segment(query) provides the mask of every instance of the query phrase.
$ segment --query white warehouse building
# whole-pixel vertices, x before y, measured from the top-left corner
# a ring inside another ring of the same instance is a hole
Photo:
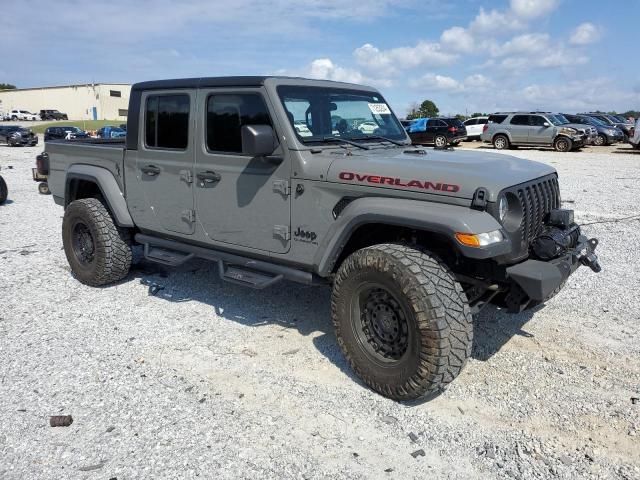
[[[131,84],[98,83],[96,84],[86,84],[7,90],[0,90],[0,112],[7,112],[15,109],[26,110],[36,114],[41,110],[57,110],[68,115],[69,120],[126,120]]]

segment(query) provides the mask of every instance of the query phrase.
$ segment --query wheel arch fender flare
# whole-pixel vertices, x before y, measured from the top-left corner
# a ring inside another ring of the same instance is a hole
[[[64,204],[65,208],[72,200],[72,190],[71,185],[74,180],[84,180],[92,182],[96,184],[107,204],[106,206],[113,216],[116,224],[121,227],[134,227],[134,222],[128,210],[125,198],[121,189],[112,173],[105,168],[89,165],[76,164],[69,167],[66,173],[65,180],[65,200]]]
[[[314,264],[318,274],[325,277],[331,273],[343,250],[354,232],[359,228],[368,224],[384,224],[393,226],[413,228],[417,230],[444,235],[455,245],[464,256],[477,259],[492,258],[507,253],[511,250],[511,244],[506,234],[504,241],[485,247],[472,248],[461,245],[455,239],[455,233],[484,233],[503,229],[497,220],[488,213],[461,206],[416,200],[378,197],[363,197],[353,201],[344,209],[323,238],[314,259]]]

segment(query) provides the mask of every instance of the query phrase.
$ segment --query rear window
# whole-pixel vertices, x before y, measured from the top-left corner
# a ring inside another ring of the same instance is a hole
[[[515,125],[529,125],[529,116],[527,115],[517,115],[513,116],[510,122],[510,124]]]
[[[180,94],[178,95],[153,95],[148,97],[146,103],[145,128],[145,142],[147,147],[156,148],[179,149],[187,149],[189,134],[188,130],[190,101],[188,95]],[[122,129],[111,128],[114,130],[118,130],[122,131]]]
[[[490,115],[488,118],[488,122],[491,123],[501,124],[507,117],[507,115],[497,114],[495,115]]]
[[[456,118],[449,118],[451,119],[446,119],[445,122],[450,126],[454,126],[459,127],[464,126],[464,125],[460,119]]]

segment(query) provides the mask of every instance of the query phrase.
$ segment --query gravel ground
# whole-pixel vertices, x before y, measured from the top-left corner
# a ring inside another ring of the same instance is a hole
[[[520,149],[511,154],[552,164],[559,170],[563,197],[587,233],[600,239],[601,274],[581,268],[557,297],[536,311],[512,316],[490,307],[477,316],[473,357],[460,377],[441,396],[427,403],[397,403],[370,392],[352,375],[338,349],[329,322],[329,290],[284,283],[262,292],[220,283],[214,267],[197,261],[171,271],[139,259],[127,280],[106,288],[86,288],[71,276],[61,245],[61,210],[49,196],[39,195],[29,173],[40,147],[19,149],[0,146],[0,167],[10,189],[10,201],[0,208],[0,406],[3,416],[0,432],[0,479],[297,478],[571,478],[640,478],[640,399],[640,344],[638,335],[640,276],[640,221],[624,218],[639,214],[640,155],[623,146],[607,154],[595,149],[570,154]],[[50,428],[49,415],[73,415],[70,427]]]

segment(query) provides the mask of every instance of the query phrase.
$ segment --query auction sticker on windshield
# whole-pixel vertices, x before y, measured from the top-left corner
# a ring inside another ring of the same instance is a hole
[[[380,115],[390,115],[391,113],[390,109],[386,103],[368,103],[369,109],[370,109],[372,113]]]

